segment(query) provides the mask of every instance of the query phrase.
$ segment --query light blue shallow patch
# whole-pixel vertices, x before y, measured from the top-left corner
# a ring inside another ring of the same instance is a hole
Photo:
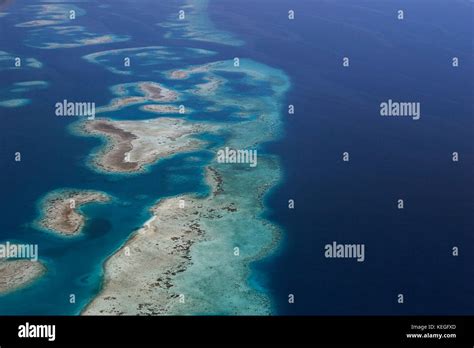
[[[42,68],[43,64],[38,60],[34,58],[30,57],[25,57],[4,51],[0,51],[0,70],[8,70],[24,68],[24,67],[31,68]],[[15,66],[17,57],[21,59],[21,67]]]
[[[49,83],[47,81],[43,81],[37,80],[39,81],[27,81],[14,83],[14,85],[12,85],[18,89],[21,89],[22,91],[26,91],[38,89],[42,89],[48,87]]]
[[[26,45],[37,48],[46,49],[73,48],[92,45],[113,43],[127,41],[131,37],[124,35],[116,35],[108,33],[95,33],[87,31],[83,26],[73,24],[78,18],[86,14],[85,10],[75,5],[54,3],[45,3],[38,5],[31,5],[24,8],[23,12],[29,15],[31,19],[25,22],[19,23],[15,26],[29,29],[29,34],[25,42]],[[70,18],[73,10],[75,19]]]
[[[235,46],[240,46],[245,43],[227,31],[218,30],[210,19],[207,11],[209,0],[185,0],[179,7],[181,11],[184,11],[184,19],[178,19],[180,17],[174,14],[170,16],[167,22],[156,24],[168,30],[165,34],[165,38],[170,39],[184,39],[207,42],[211,42],[221,44]]]
[[[23,12],[29,15],[30,20],[16,24],[17,27],[30,28],[40,27],[50,25],[55,25],[65,23],[72,21],[70,18],[71,11],[74,11],[75,19],[86,14],[84,10],[74,5],[54,3],[43,3],[45,4],[34,5],[30,5],[23,8]]]
[[[89,54],[83,57],[87,62],[98,64],[103,66],[108,70],[114,73],[119,74],[141,76],[149,76],[154,73],[160,73],[164,66],[167,70],[170,66],[181,64],[182,62],[190,59],[203,58],[215,55],[217,52],[203,49],[180,47],[150,46],[142,47],[119,49],[102,51]],[[130,66],[125,66],[125,59],[130,58]],[[146,68],[145,72],[141,68]]]
[[[18,99],[13,99],[0,101],[0,107],[13,108],[21,107],[27,105],[31,103],[31,100],[29,99],[24,98],[20,98]]]

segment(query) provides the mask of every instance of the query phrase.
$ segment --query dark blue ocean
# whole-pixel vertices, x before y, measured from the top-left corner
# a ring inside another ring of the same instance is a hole
[[[0,49],[40,59],[46,67],[23,74],[25,80],[48,80],[51,86],[31,96],[36,102],[19,109],[1,109],[2,128],[0,142],[2,209],[0,240],[40,242],[42,255],[48,263],[49,273],[34,286],[0,299],[1,314],[76,314],[100,288],[102,264],[149,216],[146,209],[161,196],[207,191],[199,170],[209,159],[204,153],[195,153],[201,161],[191,162],[183,155],[158,163],[145,175],[130,177],[93,174],[83,163],[90,152],[100,141],[72,136],[66,129],[71,120],[44,117],[58,100],[69,99],[95,100],[98,105],[105,105],[113,97],[106,87],[124,82],[124,77],[82,60],[82,55],[108,49],[157,45],[198,47],[218,51],[215,60],[237,57],[250,58],[285,71],[293,83],[286,102],[295,105],[295,115],[287,115],[284,108],[285,128],[282,138],[266,146],[266,150],[280,156],[285,178],[266,198],[267,216],[285,230],[278,251],[254,265],[253,279],[268,289],[278,315],[395,314],[474,314],[474,216],[473,93],[472,4],[467,1],[436,0],[386,1],[342,0],[336,1],[228,0],[211,2],[209,10],[216,27],[230,32],[247,43],[241,48],[209,43],[155,40],[162,29],[155,25],[175,10],[174,3],[103,1],[123,9],[110,16],[90,17],[87,29],[108,30],[117,35],[131,35],[133,40],[123,43],[67,49],[41,50],[22,45],[27,30],[15,28],[15,36],[6,35],[19,20],[7,15],[0,23]],[[62,187],[104,190],[117,198],[117,204],[90,208],[91,221],[81,238],[69,242],[28,227],[38,214],[37,200],[49,191]],[[421,102],[421,120],[380,117],[378,104],[389,99]],[[324,258],[324,246],[333,241],[365,244],[365,261]],[[17,81],[16,71],[1,71],[1,87]],[[94,3],[79,4],[89,13],[94,13]],[[460,57],[460,67],[452,68],[451,57]],[[397,210],[396,201],[403,197],[406,209]],[[405,10],[405,20],[396,19],[397,9]],[[460,163],[451,162],[451,153],[460,153]],[[20,164],[12,160],[17,150],[23,155]],[[288,21],[287,10],[294,9],[296,20]],[[350,57],[350,68],[341,67],[344,56]],[[342,162],[342,152],[350,152],[350,162]],[[397,294],[404,293],[405,303],[397,304]],[[459,246],[459,257],[452,256],[452,246]],[[295,199],[295,209],[288,209],[288,199]],[[78,302],[69,304],[69,294],[74,293]],[[12,12],[22,4],[15,1],[8,10]],[[288,304],[288,293],[296,296],[294,304]]]
[[[264,1],[258,2],[244,0],[237,2],[215,2],[214,20],[228,31],[237,32],[247,43],[245,55],[282,69],[290,76],[293,86],[287,102],[295,105],[296,114],[286,116],[285,137],[267,148],[281,156],[286,173],[285,180],[268,198],[272,218],[284,227],[286,233],[279,252],[256,266],[270,288],[279,314],[291,315],[438,314],[472,314],[474,310],[473,257],[474,253],[473,70],[473,38],[472,5],[467,1],[432,0],[428,1]],[[382,118],[379,114],[379,103],[387,100],[420,101],[422,112],[420,120]],[[365,244],[365,261],[324,258],[324,246],[331,242]],[[290,23],[285,16],[290,8],[294,10],[296,19]],[[459,57],[461,64],[456,70],[451,66],[451,57]],[[455,150],[463,158],[455,164],[450,158]],[[342,68],[342,57],[350,57],[350,68]],[[399,198],[404,198],[405,210],[398,210],[396,204]],[[342,152],[350,152],[350,163],[342,162]],[[405,11],[404,22],[396,18],[399,8]],[[288,210],[288,199],[295,199],[295,210]],[[459,246],[459,257],[452,256],[452,246]],[[397,294],[404,294],[404,304],[397,304]],[[288,293],[296,296],[293,304],[288,304]],[[225,18],[218,14],[226,10]]]

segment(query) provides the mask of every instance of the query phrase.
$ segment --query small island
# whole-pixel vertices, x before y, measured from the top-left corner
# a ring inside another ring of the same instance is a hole
[[[188,73],[184,70],[173,70],[175,71],[171,71],[168,76],[171,79],[186,79],[189,77]]]
[[[97,153],[93,155],[92,162],[93,166],[101,172],[130,173],[142,171],[146,165],[151,164],[163,158],[179,153],[195,150],[202,146],[204,142],[190,136],[196,134],[215,130],[214,126],[186,121],[181,119],[171,118],[159,118],[150,120],[130,121],[122,121],[107,119],[97,119],[85,121],[75,127],[75,133],[84,136],[96,136],[105,139],[105,146]]]
[[[116,111],[135,104],[142,104],[151,102],[156,103],[160,103],[177,101],[180,97],[176,91],[169,89],[158,83],[147,81],[142,82],[130,83],[117,85],[112,88],[112,92],[119,97],[113,99],[108,105],[102,106],[97,109],[97,113],[111,112]],[[173,108],[177,111],[178,107],[171,105],[163,105],[164,109],[168,109]]]
[[[173,105],[161,104],[148,104],[141,107],[142,110],[158,114],[171,114],[186,113],[186,110],[182,110],[185,112],[180,112],[180,111],[179,107]]]
[[[48,194],[41,203],[42,215],[37,224],[40,229],[52,231],[63,236],[75,236],[81,233],[83,227],[84,227],[86,218],[80,210],[81,206],[91,203],[104,203],[110,201],[111,197],[102,192],[85,190],[59,190]]]

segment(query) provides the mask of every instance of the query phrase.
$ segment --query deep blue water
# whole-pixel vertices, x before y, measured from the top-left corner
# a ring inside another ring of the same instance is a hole
[[[214,49],[219,53],[212,60],[227,59],[237,56],[253,59],[283,70],[290,76],[293,85],[286,102],[296,105],[296,114],[286,117],[284,137],[267,146],[267,150],[280,156],[286,178],[267,198],[269,217],[284,228],[284,238],[277,253],[254,266],[257,272],[252,276],[269,288],[278,314],[473,314],[474,271],[471,265],[474,246],[473,190],[472,37],[471,5],[466,1],[435,0],[399,1],[275,1],[211,1],[210,11],[217,28],[229,31],[248,43],[240,48],[208,43],[193,43],[194,47]],[[24,73],[24,80],[43,79],[52,82],[50,87],[34,94],[41,102],[17,109],[1,109],[2,135],[0,143],[2,203],[1,238],[41,243],[40,254],[47,259],[54,259],[47,277],[34,287],[0,299],[0,311],[5,314],[75,314],[99,288],[102,261],[123,243],[128,234],[148,218],[146,208],[160,196],[206,190],[198,170],[208,159],[203,152],[199,162],[188,162],[183,155],[161,163],[145,176],[127,177],[94,174],[83,164],[87,154],[100,143],[96,140],[71,136],[65,129],[68,122],[45,116],[57,100],[76,99],[78,89],[82,100],[95,100],[98,105],[106,104],[113,96],[104,87],[126,82],[123,76],[110,73],[98,65],[89,64],[80,59],[83,55],[105,49],[154,45],[183,45],[183,40],[158,41],[148,33],[162,30],[154,24],[164,20],[173,8],[162,3],[141,7],[120,1],[113,6],[123,6],[122,14],[89,19],[87,28],[92,31],[110,29],[116,35],[134,35],[131,42],[75,48],[73,55],[67,50],[40,50],[21,45],[27,30],[17,29],[14,41],[2,34],[2,29],[17,22],[12,16],[3,18],[0,27],[0,49],[38,58],[46,64],[44,69]],[[36,200],[47,192],[60,187],[100,189],[117,197],[117,204],[90,208],[91,222],[80,240],[64,241],[24,226],[37,216]],[[379,116],[379,103],[388,100],[421,101],[422,119],[384,119]],[[324,245],[333,241],[366,244],[366,262],[358,263],[353,260],[329,260],[324,258]],[[18,81],[16,72],[1,72],[2,85]],[[397,21],[395,15],[399,7],[406,11],[406,21]],[[461,66],[454,70],[450,65],[452,55],[460,57]],[[396,209],[397,198],[405,198],[406,207],[402,212]],[[289,7],[296,11],[296,20],[290,23],[286,17]],[[460,152],[461,162],[454,164],[450,160],[452,151]],[[351,161],[344,164],[340,158],[343,151],[350,151]],[[342,68],[342,56],[351,57],[351,68]],[[76,293],[77,302],[74,306],[67,302],[69,293]],[[22,163],[12,162],[15,151],[22,152]],[[460,246],[460,257],[451,256],[451,246]],[[405,294],[405,304],[396,304],[397,293]],[[296,200],[296,209],[288,210],[287,204],[289,198]],[[94,4],[80,3],[87,11],[94,12]],[[288,293],[295,294],[295,304],[287,304]]]
[[[279,314],[357,315],[362,314],[472,314],[474,310],[473,253],[474,249],[473,134],[472,5],[465,1],[353,1],[321,2],[255,1],[244,0],[237,2],[215,2],[213,17],[219,27],[236,33],[248,43],[243,54],[284,70],[290,76],[293,86],[287,102],[295,105],[296,115],[286,116],[286,136],[267,148],[282,157],[286,180],[268,198],[272,218],[284,227],[286,234],[279,252],[256,266],[273,295]],[[420,120],[402,119],[385,119],[379,116],[379,104],[387,99],[421,102],[422,115]],[[324,245],[332,242],[365,244],[366,261],[361,263],[351,260],[324,258]],[[450,66],[453,55],[459,57],[462,64],[457,70]],[[458,151],[463,160],[455,164],[450,160],[452,151]],[[296,20],[290,23],[286,17],[288,9],[296,10]],[[405,199],[405,209],[401,211],[395,208],[398,197]],[[343,56],[351,57],[350,69],[341,67]],[[396,20],[397,9],[405,9],[405,21]],[[453,245],[461,248],[459,257],[450,256]],[[406,296],[403,306],[395,301],[399,292]],[[289,198],[296,200],[296,208],[290,211],[287,206]],[[350,152],[350,163],[341,162],[344,151]],[[295,304],[288,304],[289,293],[295,294]]]

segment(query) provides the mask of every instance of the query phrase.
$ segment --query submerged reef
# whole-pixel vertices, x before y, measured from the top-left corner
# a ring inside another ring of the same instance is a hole
[[[79,23],[83,23],[82,17],[86,16],[86,11],[80,7],[67,3],[44,3],[37,5],[29,5],[24,7],[22,13],[28,20],[19,23],[15,26],[28,30],[28,36],[25,42],[27,46],[44,49],[72,48],[93,45],[121,42],[131,39],[125,35],[118,35],[107,33],[98,33],[87,31],[85,27]]]
[[[282,175],[278,158],[261,150],[261,144],[281,136],[281,109],[284,96],[291,84],[283,72],[247,59],[242,59],[236,68],[233,61],[220,61],[165,71],[161,75],[165,81],[193,79],[193,84],[176,86],[173,90],[180,99],[198,98],[207,102],[208,107],[222,118],[208,117],[197,112],[204,123],[200,131],[222,135],[220,142],[211,146],[198,142],[193,147],[213,153],[225,146],[234,149],[254,148],[259,151],[258,165],[252,166],[246,163],[221,163],[213,156],[209,165],[203,168],[209,189],[208,195],[203,197],[191,193],[180,196],[159,199],[150,209],[150,218],[105,264],[102,290],[81,313],[86,315],[99,314],[247,314],[251,315],[272,313],[271,302],[267,295],[248,284],[250,263],[261,258],[276,247],[282,231],[261,216],[264,210],[263,198],[268,190],[279,182]],[[159,139],[164,128],[172,133],[173,129],[184,131],[196,121],[191,121],[194,113],[178,118],[160,118],[146,120],[128,121],[101,118],[82,124],[88,134],[108,133],[104,152],[96,156],[98,163],[106,163],[110,171],[138,170],[141,164],[154,161],[160,157],[160,151],[168,152],[166,140]],[[131,90],[136,90],[136,83],[113,88],[115,96],[121,94],[130,99]],[[241,93],[241,87],[258,89],[259,93]],[[123,160],[127,153],[132,153],[137,148],[137,153],[130,156],[128,164]],[[147,151],[138,149],[154,150],[154,156],[147,156]],[[146,129],[153,137],[140,136]],[[175,129],[165,123],[174,121]],[[172,138],[179,142],[180,137],[173,134]],[[174,145],[177,153],[183,150],[178,146]],[[139,152],[149,159],[140,159]],[[140,141],[137,145],[130,145],[135,141]],[[167,85],[160,80],[159,86]]]

